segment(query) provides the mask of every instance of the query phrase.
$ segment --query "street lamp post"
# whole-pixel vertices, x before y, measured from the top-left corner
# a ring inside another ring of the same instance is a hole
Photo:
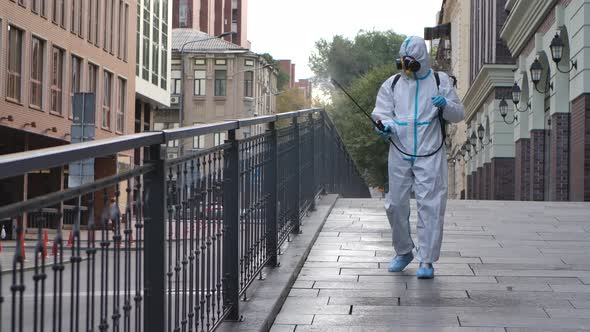
[[[195,40],[191,40],[186,42],[182,45],[180,49],[181,69],[181,89],[180,93],[179,114],[178,118],[179,122],[179,127],[183,127],[184,114],[184,110],[185,80],[184,52],[185,46],[198,43],[205,41],[221,38],[227,36],[236,34],[236,32],[231,31],[229,32],[225,32],[219,35],[207,38]],[[185,142],[181,141],[179,147],[179,156],[182,156],[184,143]]]

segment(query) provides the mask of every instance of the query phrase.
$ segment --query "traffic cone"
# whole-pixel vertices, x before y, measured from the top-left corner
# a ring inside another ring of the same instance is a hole
[[[67,247],[72,247],[73,245],[73,232],[70,232],[69,238],[68,240]]]
[[[43,242],[43,257],[46,258],[47,258],[48,255],[47,254],[48,235],[48,231],[46,230],[45,230]]]

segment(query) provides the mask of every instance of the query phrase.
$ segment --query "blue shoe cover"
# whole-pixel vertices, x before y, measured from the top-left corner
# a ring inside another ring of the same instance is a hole
[[[416,274],[418,279],[430,279],[434,278],[434,269],[431,263],[420,263],[420,265]]]
[[[403,271],[406,267],[406,266],[410,264],[414,258],[412,252],[402,256],[396,256],[391,262],[388,267],[388,271],[391,272],[399,272]]]

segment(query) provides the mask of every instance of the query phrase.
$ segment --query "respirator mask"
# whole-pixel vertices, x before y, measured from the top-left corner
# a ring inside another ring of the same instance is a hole
[[[413,57],[409,56],[405,56],[400,59],[396,59],[396,66],[398,70],[403,70],[406,75],[409,76],[413,73],[417,73],[421,68],[421,66],[420,62]]]

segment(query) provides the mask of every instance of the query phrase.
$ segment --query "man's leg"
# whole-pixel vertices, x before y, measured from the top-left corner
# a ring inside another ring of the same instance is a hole
[[[443,154],[440,153],[435,156],[423,160],[415,165],[414,170],[415,179],[414,188],[417,202],[418,216],[417,232],[418,244],[418,260],[423,263],[433,263],[439,260],[443,234],[444,220],[448,189],[448,184],[446,159],[442,158]]]
[[[410,196],[413,180],[413,176],[410,167],[397,167],[391,164],[390,159],[389,172],[389,191],[385,204],[386,212],[392,231],[392,240],[395,251],[398,256],[406,255],[413,250],[414,244],[412,240],[409,220],[410,212]],[[409,165],[409,161],[401,161],[405,163]]]

